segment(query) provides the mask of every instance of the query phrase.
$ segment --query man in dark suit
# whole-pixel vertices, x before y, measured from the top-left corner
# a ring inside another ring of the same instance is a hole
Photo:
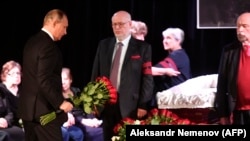
[[[47,13],[44,19],[43,27],[40,32],[39,32],[28,40],[23,51],[23,75],[19,107],[19,114],[23,122],[25,133],[25,141],[58,141],[63,140],[62,137],[61,127],[64,122],[67,121],[67,115],[66,113],[72,110],[73,106],[70,102],[65,101],[62,95],[62,83],[61,79],[62,61],[62,56],[60,51],[55,42],[61,39],[66,33],[68,25],[68,20],[66,14],[62,11],[58,9],[54,9]],[[49,113],[53,111],[59,111],[54,120],[45,125],[41,125],[39,121],[40,116],[41,116]]]
[[[123,43],[120,59],[120,64],[118,69],[117,84],[113,83],[118,91],[118,100],[117,104],[113,105],[106,105],[101,113],[101,118],[103,119],[103,123],[104,137],[105,141],[110,141],[113,135],[113,129],[116,124],[121,121],[122,118],[129,117],[136,119],[143,118],[147,113],[147,103],[151,100],[153,92],[153,80],[151,68],[151,45],[143,41],[135,39],[131,35],[131,16],[128,12],[124,11],[117,11],[112,17],[112,26],[115,37],[105,39],[100,41],[97,52],[95,58],[92,73],[92,80],[99,76],[103,76],[110,77],[112,68],[112,64],[115,60],[115,55],[117,48],[116,44],[119,42]]]
[[[220,124],[239,124],[241,125],[246,124],[250,125],[250,97],[249,95],[250,89],[249,85],[250,81],[250,72],[249,74],[250,66],[250,13],[247,12],[240,15],[237,20],[237,30],[236,28],[237,33],[238,41],[233,43],[228,46],[224,48],[222,53],[218,75],[217,93],[215,100],[215,106],[217,110],[218,114],[220,118]]]

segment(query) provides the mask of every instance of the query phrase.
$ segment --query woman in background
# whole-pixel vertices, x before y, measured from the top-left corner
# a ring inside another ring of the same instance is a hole
[[[147,26],[144,22],[140,21],[132,20],[131,33],[131,35],[135,38],[139,40],[143,40],[144,41],[146,36],[148,32],[148,30]]]
[[[61,128],[63,136],[63,140],[66,141],[83,141],[84,139],[84,135],[82,131],[79,127],[75,126],[75,119],[73,115],[69,112],[68,114],[68,118],[67,122],[65,122]]]
[[[68,118],[67,122],[65,122],[61,128],[62,129],[63,139],[65,141],[71,141],[69,140],[78,141],[82,141],[84,140],[84,136],[83,132],[80,128],[75,125],[76,123],[75,118],[72,113],[73,112],[68,112]],[[68,78],[68,74],[67,73],[65,73],[69,71],[65,68],[63,68],[62,71],[61,75],[62,79],[62,94],[65,99],[70,101],[70,96],[74,96],[73,90],[70,90],[68,89],[72,81],[72,80]]]
[[[17,115],[17,110],[18,106],[17,106],[19,94],[19,86],[21,82],[21,67],[19,63],[12,60],[11,60],[7,62],[2,66],[1,76],[0,91],[1,98],[0,99],[0,130],[6,131],[9,135],[11,141],[24,141],[24,133],[19,123],[19,119]]]
[[[90,114],[86,114],[82,109],[74,107],[71,113],[74,115],[75,119],[75,125],[81,128],[83,132],[85,137],[84,141],[103,141],[103,133],[101,125],[102,121],[96,118],[94,115]],[[71,72],[69,68],[63,68],[61,74],[62,78],[63,96],[67,99],[69,99],[70,96],[73,96],[78,94],[81,92],[79,88],[73,87],[71,86],[73,81]]]

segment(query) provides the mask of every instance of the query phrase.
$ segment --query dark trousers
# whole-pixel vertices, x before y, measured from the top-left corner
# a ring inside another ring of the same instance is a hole
[[[120,111],[118,101],[117,104],[113,105],[107,105],[104,109],[102,114],[103,124],[103,129],[104,141],[111,141],[111,139],[115,134],[114,135],[114,130],[113,130],[116,124],[118,124],[122,119]]]
[[[9,141],[10,139],[9,134],[5,131],[0,130],[0,141]]]
[[[61,128],[61,124],[59,124],[56,120],[52,121],[49,123],[43,126],[40,123],[36,122],[26,121],[24,119],[23,123],[25,132],[25,141],[63,141],[62,133]]]
[[[233,113],[233,124],[242,125],[250,124],[250,110],[235,110]]]
[[[103,130],[101,126],[99,127],[91,127],[84,125],[81,123],[77,122],[76,125],[77,126],[81,128],[84,134],[84,141],[101,141],[105,140],[103,138]]]
[[[1,132],[4,132],[2,133],[1,134],[0,141],[5,141],[5,140],[7,141],[24,141],[24,134],[23,129],[17,126],[10,126],[12,127],[4,128],[0,129]],[[1,140],[3,138],[4,140]]]

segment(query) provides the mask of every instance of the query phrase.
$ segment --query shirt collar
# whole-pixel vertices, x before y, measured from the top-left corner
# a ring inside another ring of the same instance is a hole
[[[127,46],[131,37],[131,35],[130,35],[122,41],[120,41],[117,39],[116,38],[116,42],[122,42],[124,46]]]
[[[42,30],[48,34],[52,39],[54,42],[54,38],[50,32],[44,28],[40,29]]]

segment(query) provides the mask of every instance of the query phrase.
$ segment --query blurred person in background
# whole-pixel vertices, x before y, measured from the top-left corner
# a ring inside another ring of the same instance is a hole
[[[17,113],[18,105],[18,101],[20,93],[19,86],[21,82],[21,66],[18,62],[11,60],[3,64],[1,72],[0,94],[1,95],[0,104],[0,130],[2,130],[8,133],[9,137],[9,141],[15,141],[19,140],[20,141],[24,141],[24,132],[22,128],[22,125],[20,125],[19,120]]]
[[[158,76],[157,82],[156,83],[157,91],[165,90],[169,88],[179,84],[191,78],[192,77],[189,57],[186,52],[182,47],[182,44],[184,40],[184,32],[182,29],[178,28],[168,28],[162,32],[164,50],[167,51],[168,55],[161,61],[156,64],[152,67],[152,73],[154,76]],[[166,68],[165,71],[161,68]]]
[[[217,111],[218,115],[220,119],[220,124],[224,125],[227,124],[234,124],[241,125],[250,124],[250,97],[249,95],[250,89],[249,85],[250,81],[250,72],[249,74],[250,66],[250,12],[245,12],[240,15],[237,19],[236,25],[236,32],[238,39],[237,41],[233,42],[225,47],[223,49],[220,62],[218,74],[218,80],[217,91],[215,99],[215,107]]]
[[[139,40],[143,40],[144,41],[146,36],[148,33],[148,28],[146,24],[147,23],[141,22],[143,21],[132,20],[131,33],[131,35],[135,38]]]
[[[184,32],[182,29],[178,28],[173,28],[171,27],[166,29],[162,32],[163,40],[162,39],[163,46],[165,51],[167,51],[167,56],[161,61],[154,65],[153,64],[152,70],[152,74],[154,77],[155,86],[154,89],[154,94],[158,93],[157,92],[165,90],[184,82],[192,77],[189,57],[186,52],[182,47],[182,44],[184,40]],[[153,99],[150,105],[154,108],[158,106],[157,105],[156,99]]]
[[[101,126],[102,122],[103,121],[98,119],[92,114],[86,114],[82,109],[75,107],[74,107],[72,111],[70,113],[71,116],[70,117],[72,120],[75,126],[81,129],[82,129],[84,136],[84,141],[103,141],[103,130]],[[68,99],[69,100],[70,96],[75,96],[80,94],[81,92],[79,88],[75,87],[72,86],[73,79],[70,68],[64,67],[62,70],[61,77],[62,75],[62,82],[63,94],[64,98]],[[79,106],[82,107],[82,106],[83,105]]]

